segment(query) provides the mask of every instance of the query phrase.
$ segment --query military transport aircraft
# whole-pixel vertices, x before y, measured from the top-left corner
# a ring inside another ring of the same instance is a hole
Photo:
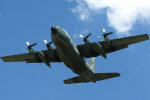
[[[64,80],[65,84],[82,83],[92,82],[95,83],[98,81],[107,79],[120,76],[120,74],[118,73],[95,73],[94,68],[94,57],[101,56],[105,58],[106,59],[107,58],[106,54],[119,50],[126,48],[128,48],[128,45],[143,41],[150,39],[149,38],[148,34],[139,35],[121,38],[109,40],[108,35],[112,34],[112,32],[106,33],[106,29],[103,29],[104,35],[103,33],[104,41],[95,42],[91,42],[87,39],[91,36],[91,33],[84,37],[81,33],[80,37],[82,37],[84,41],[84,44],[79,45],[75,45],[72,40],[68,33],[62,28],[58,26],[54,26],[52,27],[51,28],[51,34],[52,42],[48,42],[44,39],[45,44],[46,42],[47,50],[39,51],[34,51],[32,47],[38,44],[36,43],[35,43],[31,45],[27,41],[26,44],[27,44],[29,53],[14,55],[1,57],[2,60],[6,62],[17,62],[36,63],[44,63],[48,66],[51,67],[50,63],[55,62],[62,62],[75,73],[79,75],[79,76],[70,79]],[[91,58],[90,64],[88,64],[85,60],[85,58]],[[53,42],[56,48],[53,48],[50,44]]]

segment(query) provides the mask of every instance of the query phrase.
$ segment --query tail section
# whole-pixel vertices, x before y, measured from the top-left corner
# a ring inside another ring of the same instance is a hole
[[[89,64],[89,68],[95,73],[95,61],[94,57],[92,57]]]
[[[118,73],[95,73],[91,78],[96,81],[99,81],[112,78],[120,76],[120,74]],[[66,84],[71,84],[80,83],[84,83],[91,82],[85,78],[81,76],[78,76],[70,79],[64,80],[65,85]]]

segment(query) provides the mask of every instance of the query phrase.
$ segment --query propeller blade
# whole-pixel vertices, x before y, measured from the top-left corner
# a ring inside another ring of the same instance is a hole
[[[106,31],[105,27],[104,29],[103,27],[103,33],[107,32]]]
[[[51,47],[52,42],[47,42],[47,40],[44,40],[44,42],[46,45],[47,49],[53,51],[51,50],[55,50]]]
[[[81,38],[85,38],[84,37],[81,33],[80,36]]]
[[[106,34],[109,35],[110,35],[114,32],[110,32],[108,33]]]
[[[32,47],[38,44],[36,43],[33,44],[29,46]]]
[[[84,38],[88,38],[93,34],[90,33]]]
[[[26,44],[28,46],[31,44],[27,41]]]
[[[27,43],[27,48],[29,52],[29,53],[33,53],[35,51],[31,48],[34,46],[38,44],[36,43],[35,43],[31,45],[30,44],[27,40],[26,45]]]
[[[49,45],[53,43],[54,42],[50,42],[48,43]]]
[[[48,44],[47,40],[44,40],[44,43],[47,44]]]
[[[48,45],[52,44],[52,42],[47,42],[47,40],[44,40],[44,43]]]

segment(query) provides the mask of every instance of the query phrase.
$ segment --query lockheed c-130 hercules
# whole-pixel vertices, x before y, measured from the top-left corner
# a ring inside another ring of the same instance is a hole
[[[29,42],[26,42],[28,49],[29,53],[20,54],[8,56],[1,57],[2,60],[6,62],[17,62],[36,63],[44,63],[49,67],[51,67],[50,63],[55,62],[62,62],[75,73],[79,75],[79,76],[70,79],[64,80],[65,84],[82,83],[92,82],[95,83],[98,81],[107,79],[120,76],[120,74],[118,73],[95,73],[94,66],[94,57],[101,56],[105,58],[106,59],[107,58],[106,54],[119,50],[126,48],[128,48],[129,45],[143,41],[148,40],[149,38],[148,34],[144,34],[140,35],[126,37],[122,38],[112,39],[112,40],[108,38],[108,35],[112,34],[112,32],[106,33],[106,29],[103,29],[103,33],[104,41],[92,42],[89,41],[88,38],[91,34],[92,33],[89,34],[85,37],[82,35],[79,36],[83,38],[84,44],[79,45],[75,45],[72,40],[68,33],[62,28],[58,26],[55,26],[51,27],[51,34],[52,42],[48,42],[44,39],[45,44],[46,42],[47,50],[38,51],[34,51],[32,47],[38,44],[36,43],[30,45]],[[89,64],[84,60],[87,58],[91,58],[91,60]],[[54,44],[56,48],[54,48],[49,44],[53,43]]]

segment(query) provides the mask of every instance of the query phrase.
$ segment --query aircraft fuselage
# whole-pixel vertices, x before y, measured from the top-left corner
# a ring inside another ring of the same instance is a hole
[[[55,27],[52,27],[52,36],[51,34],[52,40],[53,42],[56,47],[56,49],[58,53],[60,58],[64,63],[66,66],[70,68],[73,72],[82,76],[86,78],[91,81],[94,81],[89,78],[95,73],[89,68],[88,62],[87,64],[85,60],[83,57],[81,57],[76,45],[73,43],[71,38],[66,31],[58,26]]]

